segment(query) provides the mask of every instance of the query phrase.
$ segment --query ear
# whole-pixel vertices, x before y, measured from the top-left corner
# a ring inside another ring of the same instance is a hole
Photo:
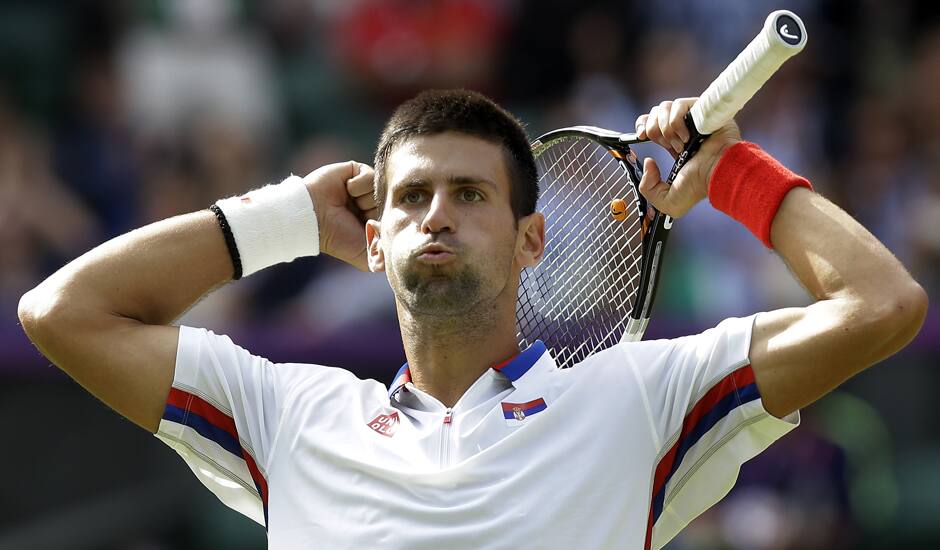
[[[366,221],[366,230],[368,265],[371,272],[383,272],[385,268],[384,263],[384,252],[381,245],[381,239],[380,235],[381,229],[381,224],[378,220],[370,219]]]
[[[540,212],[536,212],[519,219],[516,246],[516,259],[521,268],[536,266],[539,263],[544,253],[545,239],[545,222],[544,217]]]

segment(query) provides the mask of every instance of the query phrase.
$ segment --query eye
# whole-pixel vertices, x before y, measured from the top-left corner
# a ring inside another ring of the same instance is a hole
[[[483,196],[478,190],[471,188],[467,188],[460,191],[460,199],[467,202],[477,202],[483,200]]]
[[[422,192],[414,190],[416,191],[410,191],[402,195],[400,199],[402,203],[409,204],[414,204],[419,202],[422,198]]]

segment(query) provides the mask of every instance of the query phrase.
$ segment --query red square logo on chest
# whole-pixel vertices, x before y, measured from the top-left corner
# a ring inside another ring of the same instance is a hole
[[[390,414],[380,414],[367,424],[370,429],[382,435],[389,437],[393,436],[399,423],[399,415],[397,411]]]

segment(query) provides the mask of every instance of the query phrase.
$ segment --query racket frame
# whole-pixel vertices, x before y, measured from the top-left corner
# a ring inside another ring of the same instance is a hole
[[[637,198],[635,215],[640,216],[643,229],[640,278],[635,299],[620,341],[640,341],[647,329],[660,275],[665,247],[673,221],[671,217],[653,208],[639,191],[639,184],[642,178],[642,167],[630,146],[649,141],[640,138],[634,133],[622,133],[592,126],[572,126],[551,131],[541,135],[532,144],[533,154],[537,157],[551,146],[561,141],[573,139],[588,139],[606,148],[626,172],[635,189]],[[697,140],[690,140],[690,145]]]
[[[690,132],[690,138],[676,160],[666,181],[671,184],[684,165],[696,154],[707,137],[730,120],[780,67],[788,59],[802,50],[807,39],[805,26],[797,15],[787,10],[777,10],[768,15],[761,31],[705,90],[691,108],[684,121]],[[646,141],[631,133],[622,133],[591,126],[574,126],[551,131],[540,136],[531,144],[536,157],[558,140],[578,138],[589,139],[608,149],[629,173],[636,190],[640,212],[649,211],[654,212],[652,224],[643,226],[641,281],[620,342],[641,340],[647,328],[661,272],[664,250],[673,221],[671,217],[649,205],[638,189],[643,170],[635,159],[629,146]]]

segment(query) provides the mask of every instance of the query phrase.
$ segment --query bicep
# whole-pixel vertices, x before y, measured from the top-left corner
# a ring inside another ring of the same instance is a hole
[[[98,386],[106,395],[99,397],[120,414],[153,434],[157,431],[174,375],[179,335],[179,328],[174,326],[147,325],[131,321],[110,335],[110,350],[106,355],[100,369],[95,369],[96,375],[102,376]]]
[[[879,336],[872,329],[872,323],[859,311],[838,300],[824,300],[803,308],[786,308],[758,314],[755,319],[749,354],[754,376],[766,410],[775,416],[781,418],[814,402],[856,373],[871,364],[868,358],[868,346],[860,345],[858,341]]]
[[[54,334],[34,340],[45,355],[83,387],[121,415],[152,433],[156,433],[174,374],[179,332],[179,328],[174,326],[148,325],[132,319],[113,315],[107,315],[94,318],[85,318],[78,322],[55,323]]]

